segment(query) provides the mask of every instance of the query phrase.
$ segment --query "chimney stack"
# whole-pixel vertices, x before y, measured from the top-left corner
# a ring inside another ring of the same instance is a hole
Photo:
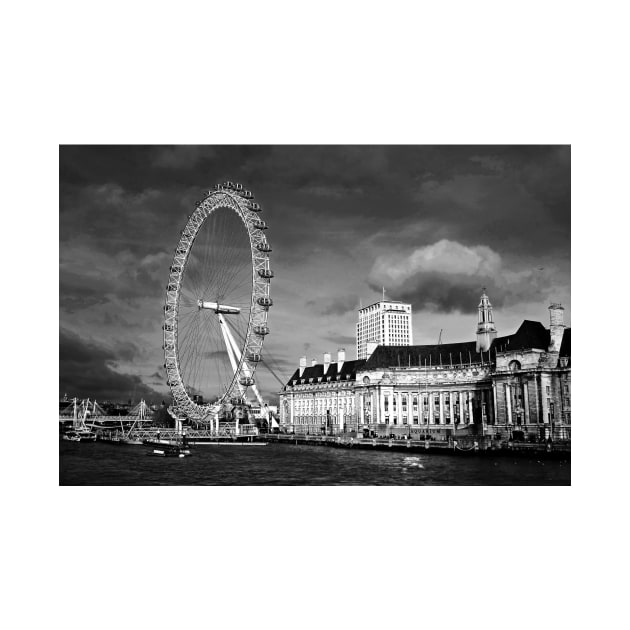
[[[317,365],[317,361],[316,359],[312,359],[311,362],[311,366],[313,366]]]
[[[329,352],[325,352],[324,355],[323,366],[323,370],[324,374],[326,373],[331,362],[331,355]]]
[[[559,352],[561,345],[565,327],[564,322],[564,309],[560,303],[553,303],[549,306],[550,318],[550,339],[549,352]]]
[[[338,350],[337,365],[337,373],[339,374],[341,371],[342,366],[345,361],[345,349],[343,348],[339,348]]]
[[[300,357],[299,364],[299,376],[301,377],[306,367],[306,363],[307,359],[306,356],[302,356],[304,357]]]

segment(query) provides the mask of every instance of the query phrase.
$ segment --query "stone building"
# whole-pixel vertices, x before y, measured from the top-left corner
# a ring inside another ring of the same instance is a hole
[[[495,364],[493,378],[494,404],[502,425],[529,434],[543,429],[546,437],[551,434],[560,439],[569,439],[571,420],[571,329],[564,326],[562,305],[553,304],[549,307],[551,324],[548,330],[538,322],[525,321],[519,330],[521,336],[517,341],[510,338],[498,338],[495,347]]]
[[[570,330],[564,327],[562,306],[555,304],[550,305],[550,328],[546,328],[539,322],[525,320],[514,334],[498,337],[491,304],[484,290],[479,306],[477,336],[474,341],[447,344],[412,346],[377,346],[366,359],[345,362],[345,352],[340,351],[337,363],[331,363],[329,354],[324,355],[324,363],[307,366],[305,357],[280,394],[281,424],[286,430],[299,433],[345,432],[352,431],[378,435],[441,439],[464,435],[536,440],[541,438],[570,439]]]
[[[355,388],[357,367],[365,363],[364,360],[345,361],[345,349],[339,349],[336,362],[331,361],[331,353],[324,353],[324,363],[318,364],[314,361],[308,367],[306,357],[300,357],[300,365],[280,394],[280,425],[298,433],[310,433],[315,434],[344,432],[357,415]]]

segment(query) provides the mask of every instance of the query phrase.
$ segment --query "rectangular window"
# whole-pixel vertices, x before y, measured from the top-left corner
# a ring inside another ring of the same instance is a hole
[[[546,387],[546,393],[548,397],[550,394],[550,387],[548,384]]]

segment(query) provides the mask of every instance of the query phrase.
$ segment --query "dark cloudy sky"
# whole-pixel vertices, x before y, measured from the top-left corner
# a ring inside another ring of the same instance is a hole
[[[552,300],[564,304],[566,322],[570,324],[570,148],[561,146],[241,146],[114,147],[66,146],[60,148],[60,394],[119,400],[146,398],[158,402],[168,395],[162,365],[162,309],[168,270],[179,233],[201,192],[227,179],[242,182],[263,206],[273,250],[271,267],[275,274],[271,289],[274,305],[269,316],[270,334],[264,346],[277,373],[288,379],[302,354],[321,362],[323,352],[345,347],[349,358],[355,358],[354,331],[357,307],[379,300],[384,285],[388,298],[412,302],[415,343],[435,343],[442,328],[445,343],[473,339],[480,288],[487,287],[500,335],[512,333],[525,318],[548,322],[547,307]],[[262,369],[258,379],[264,394],[273,396],[279,385]]]

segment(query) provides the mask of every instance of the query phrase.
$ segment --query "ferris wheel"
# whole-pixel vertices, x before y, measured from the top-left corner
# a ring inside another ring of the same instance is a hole
[[[173,397],[172,416],[186,418],[195,423],[210,423],[217,419],[222,407],[231,402],[247,403],[249,387],[262,404],[254,379],[255,368],[261,360],[264,339],[269,332],[267,324],[268,311],[273,302],[270,296],[270,280],[274,275],[269,266],[271,249],[266,235],[267,225],[260,218],[261,206],[254,201],[253,194],[240,184],[229,181],[214,187],[196,206],[180,235],[169,274],[164,311],[163,342],[167,380]]]

